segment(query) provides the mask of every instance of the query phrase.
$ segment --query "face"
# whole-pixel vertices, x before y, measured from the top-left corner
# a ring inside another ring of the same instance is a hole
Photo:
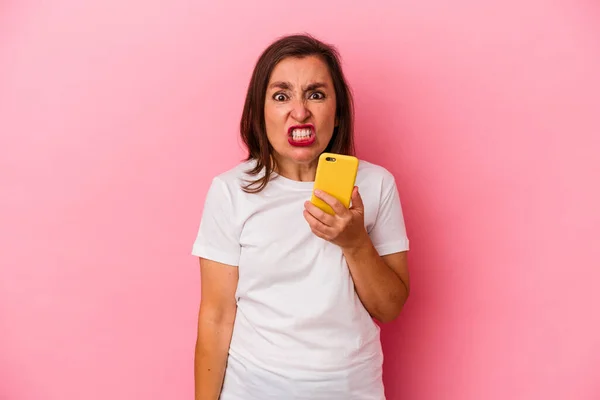
[[[279,168],[293,168],[293,164],[315,166],[319,156],[326,148],[332,136],[336,123],[336,100],[333,82],[326,64],[319,57],[310,56],[303,58],[287,58],[278,63],[273,71],[267,88],[264,111],[267,137],[274,151],[273,155]]]

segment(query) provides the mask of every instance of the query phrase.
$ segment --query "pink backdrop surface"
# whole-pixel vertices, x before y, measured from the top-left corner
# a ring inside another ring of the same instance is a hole
[[[193,351],[199,292],[198,261],[189,254],[211,177],[238,162],[243,155],[237,132],[243,99],[253,64],[263,48],[279,35],[307,31],[338,46],[356,97],[358,147],[361,158],[383,165],[395,174],[403,201],[411,244],[412,295],[400,319],[383,327],[387,392],[389,400],[587,400],[600,399],[600,184],[600,6],[592,1],[441,1],[348,3],[340,0],[299,2],[86,1],[64,0],[45,2],[4,0],[0,6],[0,396],[7,400],[191,399],[193,395]]]

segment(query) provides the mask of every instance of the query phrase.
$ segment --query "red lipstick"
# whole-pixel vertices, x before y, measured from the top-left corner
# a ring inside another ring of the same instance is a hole
[[[300,125],[296,125],[292,126],[288,129],[288,141],[292,146],[299,147],[304,147],[312,145],[316,140],[314,125],[310,124],[304,124]]]

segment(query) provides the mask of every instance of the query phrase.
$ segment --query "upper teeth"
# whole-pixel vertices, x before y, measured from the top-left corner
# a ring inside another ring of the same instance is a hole
[[[293,137],[297,138],[301,138],[310,136],[311,133],[311,129],[294,129],[292,132]]]

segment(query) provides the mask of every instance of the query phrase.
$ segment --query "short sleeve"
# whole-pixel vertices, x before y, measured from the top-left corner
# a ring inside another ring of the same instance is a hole
[[[375,222],[369,234],[373,244],[380,256],[386,255],[409,250],[409,240],[407,236],[404,218],[398,191],[395,181],[391,173],[384,185],[377,215]]]
[[[234,266],[238,266],[240,254],[239,231],[234,221],[232,198],[225,184],[217,178],[213,180],[206,196],[198,233],[192,249],[192,255],[211,260],[217,262]]]

